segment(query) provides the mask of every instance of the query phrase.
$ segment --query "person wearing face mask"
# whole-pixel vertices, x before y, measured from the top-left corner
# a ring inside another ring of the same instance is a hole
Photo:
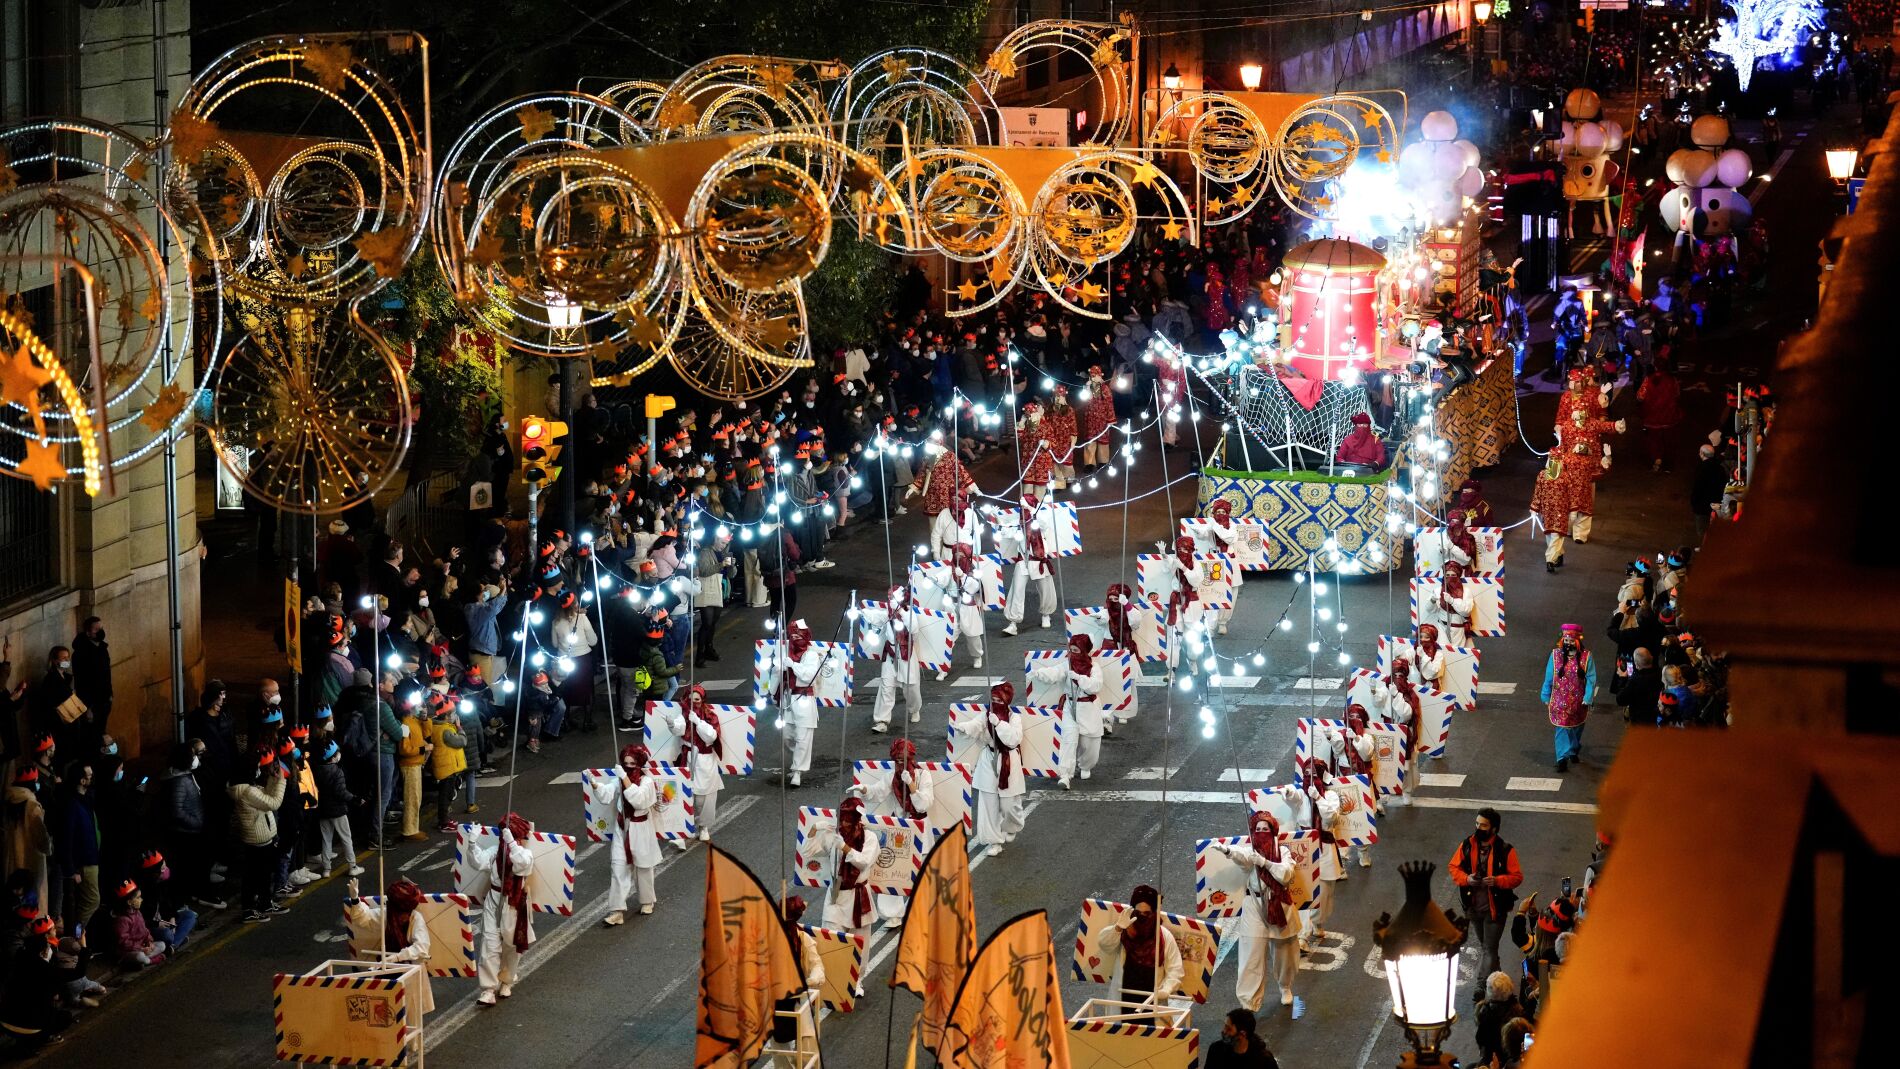
[[[1499,943],[1510,917],[1523,877],[1515,848],[1500,837],[1501,817],[1495,809],[1487,807],[1478,810],[1473,834],[1462,841],[1450,858],[1448,870],[1460,893],[1466,915],[1470,921],[1470,932],[1482,953],[1479,974],[1487,976],[1500,968]]]
[[[872,732],[887,733],[901,690],[910,722],[920,722],[922,709],[920,652],[915,629],[917,621],[908,584],[899,583],[890,589],[883,610],[872,610],[864,622],[862,652],[868,658],[880,663],[880,685],[873,709]]]
[[[101,734],[109,730],[108,722],[113,698],[112,661],[102,620],[95,616],[86,618],[74,639],[72,647],[73,680],[74,692],[87,707],[95,730]]]
[[[1563,624],[1558,643],[1548,658],[1541,694],[1554,730],[1555,769],[1560,773],[1566,771],[1570,763],[1581,759],[1581,737],[1589,709],[1597,691],[1597,676],[1593,659],[1583,643],[1581,626],[1574,624]]]
[[[494,1006],[499,998],[511,997],[519,960],[535,939],[528,899],[527,880],[533,869],[533,853],[527,844],[532,838],[533,826],[517,813],[510,813],[500,826],[499,841],[480,840],[470,847],[471,870],[475,875],[466,891],[482,902],[481,949],[478,965],[479,1006]]]
[[[4,992],[0,994],[0,1024],[17,1045],[32,1048],[62,1041],[64,1032],[73,1024],[73,1013],[59,1006],[59,996],[63,985],[53,960],[58,940],[58,931],[51,918],[42,916],[30,923],[4,978]]]
[[[1040,683],[1060,685],[1064,690],[1063,713],[1066,721],[1074,726],[1078,745],[1063,748],[1060,753],[1059,782],[1064,790],[1071,789],[1073,777],[1079,768],[1080,779],[1089,780],[1099,759],[1105,719],[1098,698],[1103,686],[1103,674],[1093,655],[1092,641],[1088,635],[1078,634],[1070,637],[1064,658],[1045,661],[1030,671],[1031,678]]]
[[[223,909],[225,903],[213,896],[210,884],[212,856],[207,834],[208,816],[206,797],[197,778],[205,748],[203,740],[194,738],[173,748],[169,765],[157,780],[154,802],[162,847],[177,869],[177,881],[182,892],[191,896],[205,909]]]
[[[1235,993],[1242,1006],[1256,1013],[1265,999],[1269,972],[1280,988],[1282,1005],[1289,1007],[1295,1020],[1303,1016],[1304,1006],[1293,990],[1298,967],[1297,938],[1301,922],[1287,885],[1294,875],[1294,857],[1279,840],[1279,824],[1269,813],[1255,811],[1250,818],[1248,840],[1239,844],[1216,842],[1213,847],[1247,871],[1245,899],[1238,928],[1240,951]]]
[[[100,832],[94,791],[93,767],[84,760],[69,765],[59,789],[51,821],[56,875],[63,887],[66,927],[87,923],[99,907]]]
[[[657,830],[660,798],[659,785],[649,772],[650,753],[644,745],[628,745],[620,751],[618,775],[599,778],[591,787],[596,804],[611,807],[614,814],[614,841],[610,843],[611,875],[605,926],[618,926],[625,922],[628,895],[637,888],[641,915],[652,915],[656,903],[655,870],[662,856]]]
[[[30,702],[31,724],[35,731],[50,734],[66,753],[80,753],[90,748],[93,732],[90,712],[74,691],[71,650],[64,646],[55,646],[49,652],[46,671],[40,682],[29,694]]]
[[[997,856],[1021,831],[1024,825],[1023,805],[1026,782],[1020,750],[1024,728],[1012,705],[1014,686],[1006,681],[992,686],[989,706],[952,720],[953,730],[978,740],[982,744],[972,782],[977,795],[975,820],[976,844],[986,847],[987,856]]]
[[[43,787],[39,771],[30,765],[16,770],[12,784],[6,789],[3,827],[5,851],[4,863],[9,874],[23,871],[28,873],[29,886],[37,902],[49,902],[49,880],[53,843],[45,809],[39,798]]]
[[[823,920],[826,927],[846,932],[868,940],[878,919],[878,912],[869,884],[869,873],[878,860],[881,842],[869,833],[864,823],[864,799],[849,795],[838,806],[835,826],[824,848],[832,857],[833,880],[824,900]],[[853,992],[859,997],[864,997],[861,984]]]
[[[419,964],[418,977],[409,988],[416,1000],[412,1011],[425,1015],[434,1009],[428,964],[432,948],[429,927],[419,908],[425,899],[421,887],[406,877],[399,877],[389,884],[381,903],[372,905],[362,901],[357,880],[352,878],[347,883],[344,913],[353,944],[369,959],[392,963]]]
[[[1110,997],[1128,1002],[1166,1005],[1178,989],[1184,974],[1183,962],[1175,935],[1161,922],[1158,908],[1161,897],[1158,889],[1144,884],[1134,888],[1130,896],[1131,909],[1114,924],[1103,928],[1096,937],[1097,950],[1103,960],[1112,963],[1109,985]]]
[[[1007,594],[1005,613],[1008,623],[1002,633],[1013,636],[1017,635],[1027,610],[1028,591],[1032,585],[1036,588],[1042,628],[1049,628],[1058,603],[1055,575],[1056,516],[1053,509],[1045,506],[1033,493],[1025,492],[1021,505],[1016,511],[1017,526],[998,529],[997,548],[1006,558],[1014,559],[1015,567]]]
[[[812,632],[801,618],[787,627],[782,680],[774,695],[786,713],[784,730],[790,734],[791,768],[789,787],[799,787],[802,782],[802,773],[810,769],[813,745],[818,721],[818,710],[814,687],[825,662],[825,655],[814,646]]]
[[[504,575],[494,584],[484,584],[479,589],[474,600],[464,608],[471,662],[480,667],[489,680],[499,680],[506,677],[506,660],[501,655],[503,649],[498,621],[508,602],[509,581]]]

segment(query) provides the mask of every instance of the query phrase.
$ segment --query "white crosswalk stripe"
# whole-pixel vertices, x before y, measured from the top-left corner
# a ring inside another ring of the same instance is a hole
[[[1510,777],[1505,786],[1505,790],[1555,792],[1561,789],[1564,781],[1560,778],[1540,777]]]
[[[1217,779],[1223,782],[1236,782],[1246,784],[1264,783],[1270,780],[1275,770],[1271,768],[1249,768],[1244,767],[1237,769],[1228,769],[1221,772]]]
[[[1419,787],[1437,787],[1456,788],[1462,786],[1467,777],[1463,774],[1441,773],[1420,773],[1419,780]]]
[[[1475,691],[1479,694],[1509,695],[1515,693],[1518,684],[1514,682],[1488,682],[1480,681],[1475,684]]]

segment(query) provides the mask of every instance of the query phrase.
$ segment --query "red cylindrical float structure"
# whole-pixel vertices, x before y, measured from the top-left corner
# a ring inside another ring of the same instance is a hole
[[[1382,255],[1371,248],[1341,239],[1319,239],[1302,244],[1287,252],[1283,266],[1285,277],[1282,319],[1283,350],[1289,363],[1309,378],[1334,381],[1348,365],[1364,371],[1372,366],[1382,347],[1378,324],[1378,276],[1387,263]]]

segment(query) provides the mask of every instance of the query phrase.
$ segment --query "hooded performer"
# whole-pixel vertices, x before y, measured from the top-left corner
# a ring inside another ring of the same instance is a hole
[[[1206,527],[1214,540],[1218,552],[1227,554],[1232,558],[1240,538],[1240,529],[1234,523],[1232,517],[1232,503],[1224,498],[1213,501],[1209,507],[1209,515],[1212,522]],[[1237,569],[1234,575],[1236,588],[1233,599],[1227,607],[1218,610],[1218,633],[1224,635],[1228,633],[1228,624],[1232,617],[1242,577]]]
[[[954,549],[948,584],[936,581],[946,599],[955,605],[957,631],[972,654],[974,668],[980,669],[984,666],[985,648],[984,597],[982,581],[975,572],[975,554],[969,547],[959,546]],[[941,682],[949,675],[947,670],[937,672],[936,679]]]
[[[1124,651],[1139,659],[1140,654],[1135,633],[1135,622],[1131,615],[1135,596],[1130,585],[1117,583],[1108,587],[1105,597],[1106,633],[1102,648],[1102,652]],[[1138,710],[1138,687],[1130,690],[1125,707],[1117,710],[1113,718],[1104,722],[1105,734],[1113,734],[1116,723],[1126,723],[1134,718]]]
[[[482,901],[482,947],[478,966],[479,1004],[492,1007],[498,997],[510,998],[520,956],[535,939],[527,883],[533,867],[533,855],[528,845],[532,834],[532,825],[517,813],[510,813],[501,825],[499,842],[478,841],[470,847],[470,862],[475,875],[467,892]]]
[[[628,894],[637,884],[641,915],[652,914],[656,900],[654,876],[662,855],[657,830],[660,795],[658,782],[648,773],[649,752],[645,746],[631,745],[622,748],[619,763],[620,776],[600,778],[592,787],[595,803],[614,807],[615,840],[611,845],[611,876],[609,892],[609,911],[603,922],[609,926],[624,924]]]
[[[992,686],[989,708],[968,713],[952,722],[955,730],[980,742],[983,746],[972,781],[978,794],[976,817],[976,842],[987,847],[987,856],[996,856],[1023,828],[1023,797],[1026,787],[1020,749],[1025,729],[1010,704],[1014,696],[1014,686],[1006,681]]]
[[[1198,625],[1204,626],[1205,606],[1199,595],[1200,573],[1195,557],[1195,543],[1191,537],[1181,536],[1175,540],[1175,554],[1168,564],[1171,580],[1171,587],[1168,604],[1168,621],[1177,638],[1170,646],[1170,664],[1175,663],[1185,642],[1180,639]]]
[[[1376,697],[1384,705],[1380,711],[1382,719],[1398,727],[1402,744],[1399,793],[1392,799],[1393,804],[1409,805],[1416,777],[1422,730],[1422,704],[1412,679],[1411,659],[1407,657],[1394,657],[1392,663],[1392,672]]]
[[[932,818],[935,783],[932,773],[920,766],[916,760],[916,746],[906,738],[892,740],[889,755],[894,768],[888,778],[880,775],[850,788],[850,793],[865,800],[866,807],[874,811],[888,810],[903,818],[924,821],[927,829],[937,833],[947,828]],[[878,894],[877,909],[886,919],[885,928],[901,928],[909,898],[894,894]]]
[[[869,633],[865,645],[865,654],[880,661],[881,684],[874,702],[872,732],[887,733],[900,689],[903,694],[909,719],[912,724],[921,720],[921,670],[909,586],[899,583],[888,592],[885,619]]]
[[[1063,685],[1064,691],[1064,717],[1075,726],[1079,745],[1063,748],[1059,770],[1061,787],[1070,790],[1072,777],[1079,766],[1081,779],[1088,780],[1099,759],[1105,719],[1098,698],[1103,688],[1102,672],[1092,653],[1092,641],[1087,635],[1079,634],[1070,638],[1065,657],[1041,662],[1029,674],[1039,683]]]
[[[1035,494],[1025,492],[1017,512],[1019,524],[1014,530],[1006,528],[998,532],[998,549],[1007,556],[1014,556],[1016,564],[1006,602],[1006,616],[1009,621],[1003,634],[1017,635],[1025,612],[1028,587],[1033,583],[1037,588],[1042,628],[1050,628],[1057,605],[1057,594],[1054,575],[1054,510],[1040,503]]]
[[[1355,703],[1348,706],[1345,719],[1347,724],[1344,733],[1329,727],[1327,736],[1333,756],[1334,766],[1344,774],[1365,775],[1370,782],[1377,783],[1378,746],[1376,738],[1370,733],[1370,718],[1366,708]],[[1355,847],[1360,867],[1371,867],[1371,844],[1366,844]],[[1375,816],[1378,795],[1374,791]]]
[[[1531,506],[1546,534],[1545,559],[1548,573],[1562,566],[1566,537],[1573,537],[1580,545],[1588,542],[1593,522],[1595,483],[1611,465],[1611,448],[1604,435],[1624,432],[1625,422],[1603,419],[1580,404],[1571,406],[1568,419],[1560,420],[1555,427],[1557,441],[1535,483]]]
[[[1386,449],[1383,441],[1373,429],[1370,415],[1364,412],[1357,412],[1351,418],[1352,430],[1341,440],[1334,457],[1338,464],[1373,470],[1383,469],[1386,459]]]
[[[802,619],[788,625],[780,692],[781,703],[789,695],[788,716],[784,725],[790,736],[791,762],[790,787],[801,786],[803,772],[810,769],[814,737],[818,722],[818,707],[815,695],[815,684],[823,668],[824,656],[814,645],[809,627]]]
[[[1436,593],[1419,604],[1419,618],[1441,629],[1446,641],[1455,646],[1468,647],[1472,645],[1471,625],[1476,601],[1466,585],[1465,567],[1454,560],[1445,562]]]
[[[1017,446],[1020,464],[1024,466],[1022,481],[1025,498],[1039,499],[1047,495],[1050,482],[1054,475],[1055,457],[1045,424],[1042,405],[1034,400],[1023,404],[1016,425]]]
[[[1269,813],[1256,812],[1251,815],[1248,842],[1238,845],[1218,841],[1214,847],[1247,871],[1245,901],[1236,930],[1241,942],[1236,989],[1237,999],[1244,1008],[1257,1012],[1265,999],[1269,967],[1278,985],[1282,1005],[1292,1007],[1295,1020],[1303,1015],[1303,1007],[1292,990],[1299,963],[1296,943],[1300,922],[1289,888],[1294,872],[1294,857],[1279,840],[1279,825]]]
[[[1156,888],[1144,884],[1134,888],[1130,897],[1131,908],[1114,925],[1105,927],[1096,935],[1096,948],[1103,961],[1113,963],[1109,984],[1110,997],[1137,1004],[1151,1001],[1163,1006],[1178,990],[1184,974],[1182,957],[1175,936],[1161,921],[1159,910],[1160,894]]]
[[[1483,496],[1483,489],[1481,481],[1467,478],[1460,484],[1457,500],[1450,513],[1461,518],[1468,527],[1486,527],[1494,525],[1493,511]]]
[[[1572,760],[1580,760],[1581,737],[1586,719],[1597,689],[1596,669],[1590,653],[1584,646],[1581,626],[1571,623],[1562,625],[1558,643],[1549,656],[1541,692],[1554,732],[1555,769],[1564,773]]]
[[[906,497],[922,495],[924,512],[934,520],[936,516],[950,507],[957,493],[966,494],[976,484],[953,450],[944,449],[930,467],[921,472],[907,492]]]
[[[1439,643],[1439,630],[1437,626],[1427,623],[1417,627],[1410,667],[1416,685],[1429,687],[1436,690],[1446,690],[1446,658],[1445,647]]]
[[[719,794],[723,788],[724,741],[719,720],[707,699],[705,688],[694,683],[681,692],[677,710],[665,713],[668,730],[682,739],[681,761],[690,769],[695,813],[699,841],[710,841],[710,828],[716,817]],[[687,844],[682,840],[680,845],[683,850]]]
[[[867,829],[864,822],[864,802],[861,797],[846,797],[838,808],[835,828],[827,846],[832,855],[833,881],[827,893],[823,913],[824,926],[868,938],[871,926],[878,920],[878,911],[869,883],[871,871],[877,863],[881,843]],[[864,997],[861,985],[853,990],[858,997]]]
[[[958,546],[966,547],[973,553],[981,553],[982,535],[981,517],[971,505],[967,491],[960,489],[953,493],[949,507],[936,514],[931,523],[931,543],[932,559],[940,561],[951,559]]]
[[[420,1013],[427,1014],[434,1006],[429,978],[430,936],[427,923],[418,910],[424,898],[421,888],[407,877],[400,877],[389,885],[382,904],[370,905],[361,901],[357,879],[348,880],[345,913],[353,944],[364,952],[378,952],[382,961],[420,964],[414,988]]]
[[[1068,385],[1058,384],[1055,389],[1055,397],[1048,409],[1043,422],[1043,439],[1048,445],[1054,459],[1054,489],[1061,490],[1075,479],[1074,455],[1078,426],[1075,410],[1070,403]]]
[[[1310,803],[1311,827],[1319,836],[1319,895],[1313,907],[1303,911],[1309,942],[1323,938],[1335,904],[1335,882],[1346,878],[1343,841],[1347,836],[1347,820],[1345,816],[1345,798],[1334,782],[1333,771],[1324,760],[1310,759],[1303,764],[1304,798]]]

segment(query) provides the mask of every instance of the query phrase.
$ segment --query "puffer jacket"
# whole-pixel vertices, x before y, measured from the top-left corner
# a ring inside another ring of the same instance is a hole
[[[185,833],[196,833],[204,831],[204,807],[201,787],[192,771],[169,768],[160,774],[157,793],[159,802],[158,815],[163,827],[169,831]]]
[[[283,804],[288,781],[283,775],[272,774],[262,786],[252,784],[237,784],[229,787],[228,791],[235,803],[232,815],[232,828],[242,845],[256,846],[269,844],[274,840],[277,830],[276,810]]]

